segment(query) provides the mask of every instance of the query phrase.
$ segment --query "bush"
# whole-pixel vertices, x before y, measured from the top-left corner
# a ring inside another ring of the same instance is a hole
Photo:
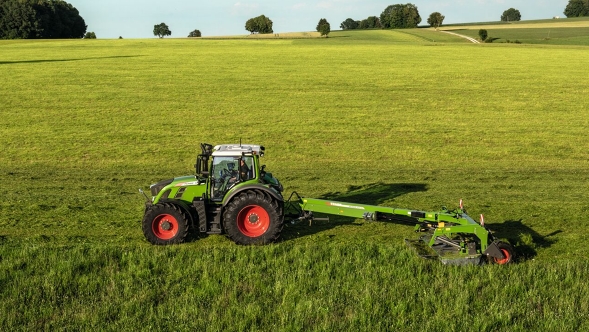
[[[478,33],[481,40],[481,41],[485,41],[487,39],[488,35],[488,33],[486,29],[480,29]]]
[[[95,33],[93,32],[88,32],[84,35],[84,39],[95,39],[97,38]]]
[[[200,31],[197,29],[192,31],[191,31],[188,36],[189,37],[200,37],[202,36]]]

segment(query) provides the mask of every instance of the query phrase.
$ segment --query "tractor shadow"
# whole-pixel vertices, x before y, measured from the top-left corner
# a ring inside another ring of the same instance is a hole
[[[492,224],[489,227],[496,238],[506,240],[514,246],[516,256],[514,257],[518,263],[532,259],[537,256],[537,250],[540,249],[548,248],[558,241],[554,236],[562,232],[562,230],[557,230],[545,235],[541,235],[530,227],[523,224],[521,219],[519,220],[507,220],[502,223]]]
[[[360,186],[349,186],[346,192],[330,192],[316,198],[330,200],[371,205],[378,205],[403,195],[414,192],[422,192],[427,191],[427,185],[420,183],[397,183],[391,184],[376,183]],[[295,224],[285,222],[285,226],[282,232],[281,237],[282,241],[286,241],[319,233],[343,225],[353,225],[354,218],[339,216],[329,216],[329,221],[313,221],[310,226],[308,222],[302,222]],[[321,218],[328,216],[317,214],[316,217]]]

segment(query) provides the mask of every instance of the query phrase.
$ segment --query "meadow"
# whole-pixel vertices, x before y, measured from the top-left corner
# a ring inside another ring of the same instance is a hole
[[[442,33],[421,31],[333,31],[329,38],[273,39],[195,39],[0,41],[0,122],[1,134],[0,175],[3,198],[0,202],[0,330],[196,330],[219,331],[339,330],[516,331],[543,330],[576,331],[589,329],[585,248],[589,207],[587,189],[589,174],[589,84],[581,69],[589,65],[586,46],[471,44],[452,36],[430,38],[423,35]],[[136,191],[162,179],[193,173],[200,142],[229,143],[241,141],[266,146],[266,167],[283,182],[287,196],[293,190],[302,195],[425,210],[456,206],[462,197],[471,216],[483,213],[490,229],[516,246],[517,262],[511,265],[446,266],[437,261],[420,259],[402,240],[417,237],[408,226],[339,218],[308,224],[286,225],[280,242],[265,246],[241,247],[222,236],[212,235],[178,246],[156,247],[145,242],[140,227],[144,199]]]

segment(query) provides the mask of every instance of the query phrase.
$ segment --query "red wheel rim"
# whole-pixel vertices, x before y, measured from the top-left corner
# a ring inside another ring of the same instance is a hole
[[[239,213],[237,217],[237,226],[241,233],[249,237],[256,237],[260,236],[264,234],[268,228],[270,224],[270,219],[267,211],[263,208],[257,205],[251,205],[243,208]]]
[[[500,249],[503,254],[506,257],[502,259],[495,258],[495,262],[500,265],[505,264],[509,262],[511,258],[510,253],[505,249]]]
[[[168,240],[173,238],[177,234],[178,230],[178,223],[177,219],[173,216],[169,214],[162,214],[153,219],[152,226],[152,230],[155,236],[163,240]]]

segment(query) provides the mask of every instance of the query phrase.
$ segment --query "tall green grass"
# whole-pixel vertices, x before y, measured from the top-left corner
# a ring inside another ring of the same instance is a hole
[[[341,242],[326,238],[319,242],[291,242],[263,247],[236,247],[222,243],[190,244],[169,248],[121,245],[32,246],[10,253],[10,258],[2,259],[0,277],[3,285],[0,324],[6,328],[28,330],[55,329],[228,330],[378,330],[497,330],[522,331],[531,329],[554,330],[583,330],[587,328],[587,289],[579,283],[588,267],[585,262],[542,263],[533,261],[508,267],[488,266],[444,266],[417,258],[399,243]]]
[[[328,39],[262,40],[155,40],[0,41],[0,123],[2,142],[0,170],[3,192],[0,210],[0,324],[3,330],[62,329],[335,330],[572,330],[587,329],[584,245],[587,231],[588,128],[588,83],[578,70],[587,66],[586,48],[520,47],[436,43],[403,32],[369,31],[356,33],[338,32]],[[403,245],[403,239],[415,237],[410,227],[333,218],[330,222],[286,226],[281,243],[260,247],[238,247],[222,236],[209,236],[181,246],[153,247],[144,240],[139,226],[144,204],[137,190],[161,179],[192,173],[199,142],[227,143],[240,141],[266,145],[265,163],[287,188],[304,195],[428,210],[464,201],[470,214],[484,213],[490,229],[517,245],[518,264],[512,266],[452,267],[421,259]]]

